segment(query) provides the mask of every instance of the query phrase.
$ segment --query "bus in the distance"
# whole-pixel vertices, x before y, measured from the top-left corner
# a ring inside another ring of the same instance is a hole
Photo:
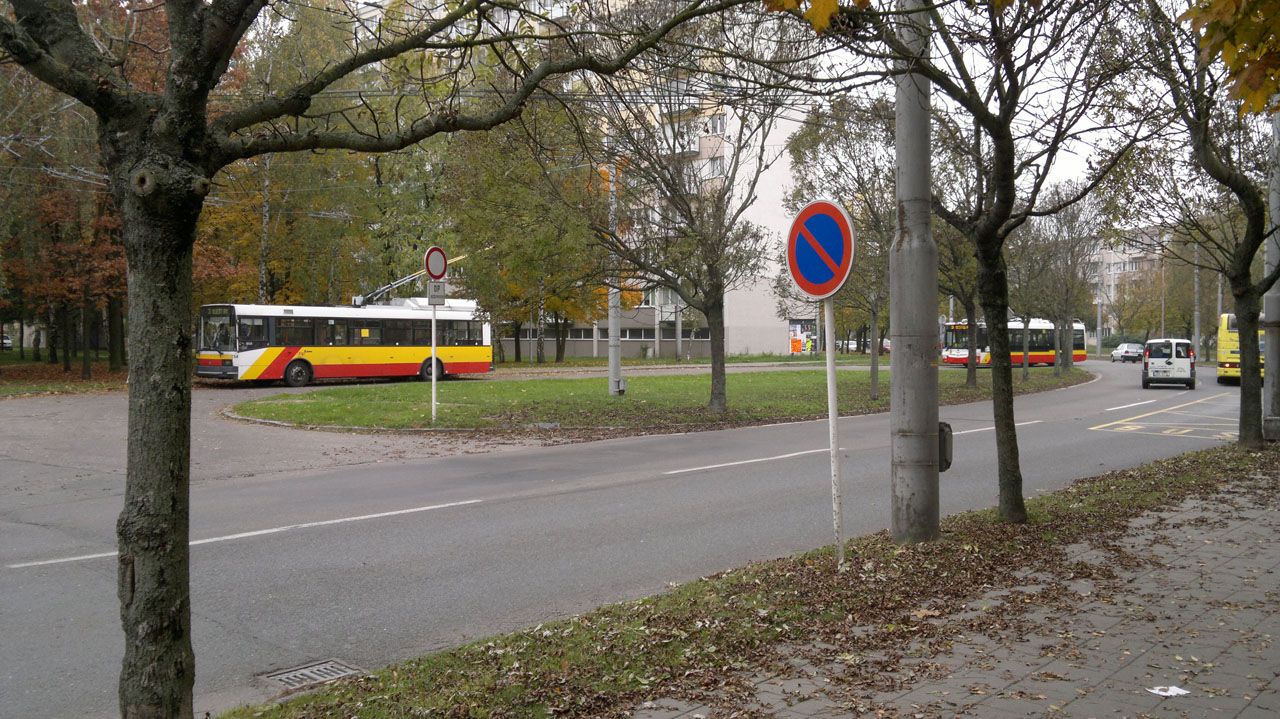
[[[1232,313],[1223,313],[1220,318],[1217,336],[1217,380],[1219,384],[1238,383],[1241,377],[1239,332],[1237,322],[1236,315]],[[1259,328],[1259,366],[1264,372],[1265,344],[1265,332]]]
[[[475,319],[476,306],[473,301],[451,299],[437,309],[436,357],[432,357],[431,314],[424,301],[406,300],[397,305],[374,305],[359,308],[238,304],[214,304],[201,307],[196,335],[198,377],[234,380],[277,380],[295,388],[320,379],[420,376],[423,380],[453,374],[485,373],[492,370],[491,326]]]
[[[1033,317],[1029,323],[1028,365],[1055,363],[1054,334],[1053,322]],[[967,365],[969,356],[968,343],[970,328],[967,322],[945,323],[942,357],[943,363],[951,365]],[[1020,365],[1023,360],[1024,324],[1021,320],[1010,320],[1008,324],[1012,365]],[[976,328],[976,334],[979,366],[989,366],[991,362],[990,343],[985,323],[979,321]],[[1087,358],[1085,343],[1085,327],[1081,321],[1073,321],[1073,362],[1084,362]]]

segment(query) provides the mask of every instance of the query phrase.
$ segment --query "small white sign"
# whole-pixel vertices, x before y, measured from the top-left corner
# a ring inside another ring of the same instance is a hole
[[[432,281],[428,283],[428,305],[446,305],[447,289],[446,282],[440,281]]]

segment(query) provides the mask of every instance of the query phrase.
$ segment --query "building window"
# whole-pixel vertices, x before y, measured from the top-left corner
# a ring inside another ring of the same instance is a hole
[[[707,122],[705,126],[706,134],[713,135],[722,135],[725,131],[725,115],[722,113],[717,113],[707,118]]]
[[[572,327],[569,331],[569,339],[580,340],[589,340],[593,339],[591,327],[580,328],[578,327]]]

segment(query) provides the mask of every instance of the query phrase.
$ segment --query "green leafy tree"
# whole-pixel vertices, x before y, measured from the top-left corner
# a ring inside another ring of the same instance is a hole
[[[450,246],[468,257],[460,281],[468,296],[476,300],[496,325],[531,320],[539,339],[538,360],[544,361],[540,328],[547,322],[555,328],[555,361],[563,361],[569,327],[575,322],[590,322],[604,314],[602,289],[609,261],[590,229],[590,204],[599,200],[590,190],[596,171],[573,154],[579,137],[568,114],[545,100],[526,113],[519,122],[486,133],[464,135],[449,145],[440,198],[441,212],[449,227]],[[521,343],[514,343],[518,359]]]

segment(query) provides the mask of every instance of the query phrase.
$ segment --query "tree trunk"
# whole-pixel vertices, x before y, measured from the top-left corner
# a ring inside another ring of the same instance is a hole
[[[1239,443],[1243,448],[1258,450],[1263,448],[1264,442],[1262,427],[1262,388],[1258,331],[1260,304],[1258,296],[1252,291],[1237,292],[1233,290],[1239,336],[1241,377],[1240,382],[1239,429]]]
[[[88,281],[82,283],[81,310],[81,379],[86,380],[91,379],[91,362],[90,345],[91,323],[95,315],[95,309],[90,301]]]
[[[870,377],[870,387],[869,396],[871,400],[879,400],[879,353],[878,349],[871,354]],[[870,322],[872,327],[878,327],[879,311],[879,302],[871,302]]]
[[[184,159],[159,153],[153,138],[148,149],[132,128],[105,123],[100,129],[104,161],[111,174],[113,194],[122,215],[128,271],[128,355],[129,387],[127,477],[124,504],[117,522],[118,556],[118,589],[125,646],[118,691],[121,716],[130,719],[191,719],[194,672],[189,579],[189,494],[192,338],[189,324],[192,317],[192,247],[203,198],[198,190],[209,185],[200,170]]]
[[[71,353],[74,342],[74,333],[73,324],[69,308],[65,302],[59,305],[57,316],[62,347],[62,357],[63,371],[69,373],[71,369]]]
[[[1064,317],[1063,321],[1064,333],[1064,344],[1063,367],[1064,371],[1069,374],[1073,367],[1074,363],[1074,321],[1069,315]]]
[[[545,363],[545,336],[544,303],[540,290],[537,305],[536,323],[532,326],[536,334],[536,361],[539,365]]]
[[[1054,376],[1059,378],[1062,374],[1063,366],[1064,362],[1063,357],[1063,331],[1060,319],[1055,319],[1053,332],[1054,340]]]
[[[41,356],[42,332],[38,325],[33,326],[32,353],[32,360],[36,362],[41,362]]]
[[[18,333],[18,356],[20,360],[25,359],[25,323],[22,317],[19,318]]]
[[[571,321],[560,315],[555,315],[556,336],[555,341],[555,363],[563,363],[565,358],[569,329],[572,324]]]
[[[715,295],[718,299],[708,300],[702,309],[708,323],[710,335],[711,373],[711,387],[708,407],[713,412],[719,414],[727,411],[726,377],[725,364],[725,338],[723,292]]]
[[[998,248],[993,258],[984,253],[979,258],[979,292],[987,324],[991,355],[992,397],[997,449],[999,501],[999,516],[1004,522],[1021,523],[1027,520],[1017,438],[1012,379],[1011,352],[1008,334],[1008,292],[1006,266]]]
[[[1022,378],[1024,382],[1028,380],[1030,376],[1029,371],[1029,361],[1030,315],[1025,315],[1023,319],[1022,346],[1022,359],[1021,363],[1022,371]]]
[[[51,305],[47,311],[47,338],[48,360],[49,364],[53,365],[58,363],[58,352],[59,346],[62,342],[56,318],[56,309]]]
[[[518,322],[512,322],[513,352],[513,362],[517,364],[522,362],[521,339],[520,335],[522,327],[522,323]]]
[[[113,373],[122,369],[124,362],[123,307],[120,298],[113,295],[108,300],[107,308],[108,336],[108,354],[109,368]]]

